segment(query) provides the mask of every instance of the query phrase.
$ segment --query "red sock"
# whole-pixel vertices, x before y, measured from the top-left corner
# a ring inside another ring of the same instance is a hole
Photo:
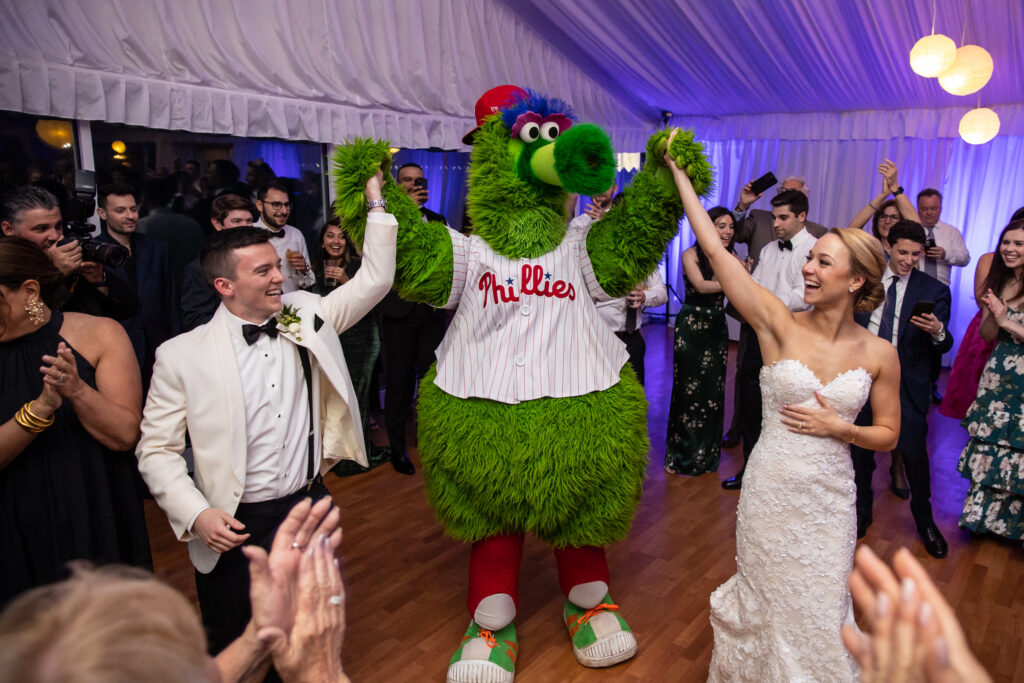
[[[603,581],[606,585],[610,585],[610,577],[604,547],[585,546],[583,547],[568,547],[554,550],[558,571],[560,588],[567,599],[573,587],[582,584],[597,581]]]
[[[467,606],[472,617],[481,600],[490,595],[505,593],[511,596],[514,603],[518,608],[518,581],[520,562],[523,550],[524,534],[510,534],[491,537],[475,542],[472,547],[470,561]]]

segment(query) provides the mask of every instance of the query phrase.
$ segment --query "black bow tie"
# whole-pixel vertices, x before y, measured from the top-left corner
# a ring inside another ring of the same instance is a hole
[[[243,337],[248,345],[252,345],[257,341],[261,334],[265,334],[271,338],[276,338],[278,335],[277,319],[271,319],[262,325],[246,324],[242,325],[242,331]]]
[[[778,240],[778,246],[780,250],[792,250],[793,246],[791,240]]]
[[[275,239],[279,239],[284,237],[285,233],[284,229],[276,231],[268,229],[269,234],[270,238]]]

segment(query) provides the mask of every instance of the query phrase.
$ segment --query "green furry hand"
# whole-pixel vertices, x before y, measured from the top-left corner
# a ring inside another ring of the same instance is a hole
[[[713,187],[713,176],[710,164],[705,154],[705,144],[694,141],[694,130],[681,129],[672,142],[671,148],[668,148],[668,142],[672,129],[664,129],[652,135],[647,144],[647,155],[648,163],[655,163],[667,169],[664,158],[667,149],[676,166],[686,172],[698,196],[706,196]]]
[[[368,138],[356,138],[351,141],[336,148],[332,159],[333,165],[332,172],[336,196],[334,207],[342,222],[342,226],[358,245],[362,245],[367,211],[365,205],[365,189],[367,181],[380,170],[383,170],[385,189],[388,185],[395,186],[389,170],[392,158],[389,149],[389,142],[384,140],[372,140]]]

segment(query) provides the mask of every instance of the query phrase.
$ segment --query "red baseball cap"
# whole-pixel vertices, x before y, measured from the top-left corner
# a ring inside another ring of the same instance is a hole
[[[503,108],[512,104],[517,100],[529,97],[529,93],[521,87],[506,84],[495,87],[487,91],[477,100],[475,108],[475,115],[477,127],[465,135],[462,139],[463,144],[472,145],[474,136],[487,118],[498,112]]]

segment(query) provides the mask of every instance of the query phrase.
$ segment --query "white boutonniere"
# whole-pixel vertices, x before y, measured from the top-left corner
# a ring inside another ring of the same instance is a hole
[[[297,341],[302,341],[300,336],[298,336],[301,331],[301,318],[294,307],[290,305],[284,305],[281,311],[277,316],[278,327],[280,331],[289,333],[295,336]]]

